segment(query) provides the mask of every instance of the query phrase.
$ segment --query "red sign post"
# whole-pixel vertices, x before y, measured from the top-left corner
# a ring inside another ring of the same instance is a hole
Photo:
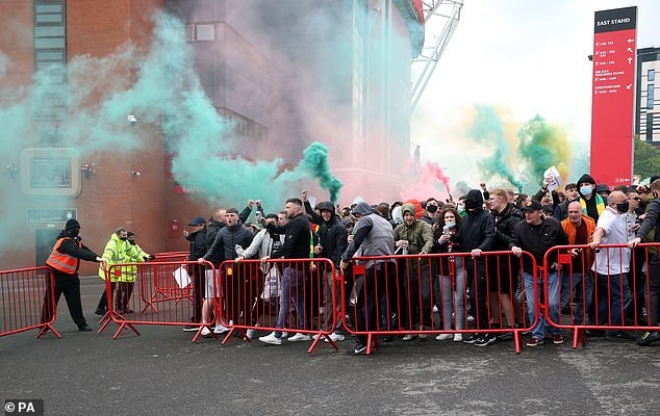
[[[593,62],[592,121],[590,173],[598,183],[605,183],[611,186],[625,184],[630,186],[632,178],[633,143],[634,129],[634,108],[637,6],[595,12]]]

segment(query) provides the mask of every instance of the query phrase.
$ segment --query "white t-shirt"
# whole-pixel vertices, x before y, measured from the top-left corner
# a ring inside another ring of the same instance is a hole
[[[614,248],[602,249],[596,253],[595,261],[591,269],[599,274],[608,275],[612,275],[621,274],[629,272],[631,256],[631,250],[626,246],[625,248]],[[611,207],[607,207],[604,212],[600,215],[597,224],[597,228],[602,228],[605,234],[601,240],[601,244],[625,244],[629,241],[628,236],[628,215],[619,213]]]

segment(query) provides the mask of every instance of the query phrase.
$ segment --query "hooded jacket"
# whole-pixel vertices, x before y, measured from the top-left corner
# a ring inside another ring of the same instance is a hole
[[[415,218],[409,227],[405,222],[397,226],[394,231],[394,241],[403,240],[407,240],[409,243],[408,253],[411,255],[420,254],[429,254],[432,250],[434,246],[433,230],[429,224],[416,218],[416,209],[414,205],[406,203],[402,207],[402,211],[405,217],[405,212],[411,212]]]
[[[459,243],[462,252],[470,252],[474,249],[479,249],[482,251],[491,251],[495,243],[495,224],[492,216],[487,212],[483,210],[483,198],[480,190],[476,189],[471,189],[466,196],[465,205],[467,214],[463,219],[460,227],[457,233],[451,236],[451,242]],[[465,265],[466,269],[470,270],[475,262],[466,260]],[[477,262],[483,263],[483,258],[477,258]]]
[[[350,261],[358,249],[362,249],[362,255],[367,257],[376,256],[385,256],[389,258],[382,260],[368,260],[365,264],[365,268],[370,268],[385,261],[394,262],[392,256],[394,249],[394,243],[392,227],[386,219],[379,215],[373,213],[369,205],[364,202],[360,202],[353,211],[354,214],[362,215],[354,229],[354,238],[340,258],[345,261]]]
[[[346,228],[342,224],[335,212],[335,208],[331,201],[327,201],[321,202],[316,205],[316,210],[323,211],[329,211],[331,214],[330,218],[326,223],[322,216],[312,209],[309,202],[305,200],[305,211],[311,215],[313,223],[317,224],[321,227],[318,232],[319,236],[319,243],[323,248],[322,252],[318,257],[330,259],[338,268],[343,253],[347,247],[347,239]]]
[[[117,233],[113,233],[105,247],[102,257],[106,260],[106,266],[108,270],[112,265],[126,263],[139,262],[143,260],[139,255],[138,250],[126,240],[121,240]],[[127,268],[120,267],[116,267],[111,279],[113,282],[120,281],[126,281],[126,277],[122,275],[128,272]],[[102,262],[99,267],[99,275],[104,281],[106,278],[105,270]],[[116,274],[118,270],[121,274]]]

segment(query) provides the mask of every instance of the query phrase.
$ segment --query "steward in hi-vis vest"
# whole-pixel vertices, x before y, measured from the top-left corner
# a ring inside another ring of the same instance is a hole
[[[80,228],[79,222],[73,218],[66,222],[66,227],[59,235],[51,253],[46,262],[53,272],[55,283],[53,288],[48,284],[42,312],[42,322],[49,322],[57,305],[61,294],[65,295],[70,314],[80,331],[91,331],[83,315],[80,293],[80,281],[78,275],[80,260],[92,261],[102,263],[103,259],[83,244],[79,236]]]

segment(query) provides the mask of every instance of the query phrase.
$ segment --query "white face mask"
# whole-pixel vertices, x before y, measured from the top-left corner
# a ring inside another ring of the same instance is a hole
[[[451,228],[455,227],[456,225],[456,223],[454,222],[446,222],[445,225],[446,227]]]
[[[590,186],[584,186],[580,188],[580,193],[585,196],[588,196],[592,194],[593,190],[594,189]]]

